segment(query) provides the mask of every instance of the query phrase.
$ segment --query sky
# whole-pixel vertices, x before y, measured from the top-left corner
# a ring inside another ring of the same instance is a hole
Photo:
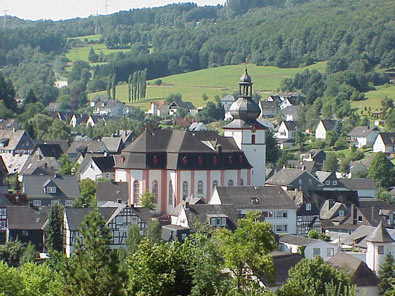
[[[0,0],[0,14],[2,17],[7,9],[7,15],[17,16],[19,18],[32,20],[45,19],[50,19],[54,20],[67,19],[78,17],[85,17],[98,14],[101,15],[106,13],[105,4],[107,1],[107,13],[109,14],[123,10],[127,10],[135,8],[164,6],[164,5],[176,2],[193,2],[198,4],[199,6],[210,5],[224,4],[226,0],[141,0]]]

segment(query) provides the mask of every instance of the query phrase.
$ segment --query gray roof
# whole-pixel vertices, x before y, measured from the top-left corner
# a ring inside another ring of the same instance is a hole
[[[98,167],[102,172],[113,172],[114,170],[114,164],[115,166],[114,157],[112,156],[101,156],[97,157],[93,157],[91,158],[92,160]]]
[[[308,237],[299,236],[288,234],[284,234],[286,235],[282,235],[279,239],[279,243],[285,243],[303,246],[305,246],[311,243],[312,242],[316,241],[316,240],[308,238]]]
[[[46,207],[42,207],[40,211],[36,209],[31,207],[17,206],[12,206],[7,208],[8,224],[9,229],[34,230],[38,230],[42,228],[47,220],[50,209]]]
[[[358,209],[364,216],[369,222],[372,226],[378,226],[381,221],[382,221],[383,217],[383,210],[387,210],[395,212],[395,204],[389,204],[383,201],[380,201],[375,200],[371,201],[359,201],[359,204]]]
[[[316,166],[316,162],[314,161],[309,161],[291,160],[287,160],[286,167],[289,168],[302,169],[307,171],[311,173],[315,170]],[[278,142],[280,142],[279,140]]]
[[[388,146],[395,146],[395,132],[381,132],[383,133],[379,133],[379,137],[381,135],[382,138],[385,145]]]
[[[120,152],[123,142],[121,137],[103,137],[102,140],[106,147],[109,153],[116,153]]]
[[[263,208],[276,209],[295,209],[297,208],[294,202],[289,197],[287,193],[279,186],[266,186],[268,187],[260,186],[240,186],[228,187],[218,186],[216,189],[222,204],[234,205],[238,209],[259,209]]]
[[[348,273],[350,274],[352,282],[357,286],[376,286],[379,282],[375,274],[369,268],[364,262],[352,256],[353,255],[346,254],[340,251],[328,260],[327,263],[331,265],[336,268],[345,268]]]
[[[7,207],[12,205],[10,201],[6,198],[4,194],[0,192],[0,208]]]
[[[326,179],[333,174],[332,172],[320,171],[316,171],[315,173],[318,179],[321,183],[325,182]]]
[[[225,126],[224,125],[224,129],[235,129],[233,128],[242,129],[251,129],[251,127],[253,127],[257,129],[262,129],[267,130],[267,127],[256,120],[250,120],[234,119],[234,120]]]
[[[96,198],[98,202],[108,201],[112,201],[116,202],[120,200],[124,203],[128,201],[128,183],[124,182],[124,183],[102,182],[97,182]]]
[[[296,121],[283,121],[283,122],[288,130],[291,131],[296,131],[298,127],[298,122]]]
[[[16,150],[21,140],[24,136],[31,142],[31,146],[26,149],[27,150],[33,150],[33,143],[29,135],[23,130],[15,130],[17,131],[11,130],[0,130],[0,139],[4,140],[8,140],[8,142],[6,146],[5,147],[6,150]]]
[[[170,109],[172,108],[176,108],[174,107],[185,109],[187,110],[196,109],[194,105],[192,104],[194,103],[189,102],[179,101],[175,101],[171,103],[169,107]]]
[[[287,106],[286,108],[282,109],[283,116],[284,115],[291,115],[298,111],[299,107],[300,106],[296,106],[294,105],[292,106]]]
[[[321,120],[324,126],[325,130],[329,131],[334,129],[337,121],[336,120],[332,120],[324,119],[322,120]]]
[[[268,184],[274,185],[285,186],[290,184],[296,179],[303,174],[308,174],[319,182],[315,177],[308,172],[304,170],[288,168],[284,169],[282,169],[279,171],[269,179],[265,182]]]
[[[361,126],[356,126],[352,131],[348,133],[348,136],[353,137],[367,137],[370,133],[374,131],[378,131],[378,129],[377,127]]]
[[[320,211],[320,218],[323,219],[333,219],[337,213],[339,209],[343,206],[343,203],[339,202],[335,202],[330,200],[326,200],[323,205]],[[346,215],[344,215],[343,218],[346,218]]]
[[[36,198],[41,198],[39,199],[47,198],[51,199],[64,198],[72,198],[70,199],[78,198],[80,195],[77,179],[75,176],[58,176],[60,175],[52,176],[46,176],[28,175],[24,176],[23,183],[23,188],[29,199]],[[49,182],[52,182],[56,185],[57,189],[55,194],[44,193],[43,187],[45,184],[49,184]]]
[[[390,235],[386,229],[381,221],[379,225],[377,227],[369,236],[367,240],[368,241],[372,242],[385,243],[392,243],[393,241],[392,237]]]
[[[349,179],[345,178],[341,178],[340,180],[339,178],[339,182],[343,184],[345,188],[350,189],[357,190],[361,190],[365,189],[369,190],[373,190],[377,189],[377,188],[373,180],[374,179],[364,178],[355,178]]]
[[[64,210],[70,230],[71,230],[75,231],[79,229],[81,223],[86,215],[94,209],[95,208],[67,208],[67,206]],[[118,208],[116,207],[101,207],[97,209],[104,218],[106,222],[111,218],[113,214]]]
[[[292,253],[276,251],[274,251],[269,254],[271,255],[273,259],[274,273],[274,284],[275,286],[279,286],[286,282],[288,275],[289,270],[296,265],[299,261],[303,259],[302,255]]]

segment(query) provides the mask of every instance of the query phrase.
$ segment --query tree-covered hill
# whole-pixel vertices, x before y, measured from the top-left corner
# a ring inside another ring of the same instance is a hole
[[[25,21],[14,18],[7,19],[7,29],[0,28],[0,66],[5,77],[12,80],[19,97],[25,97],[32,88],[40,101],[45,104],[56,100],[60,93],[52,85],[58,75],[68,75],[63,72],[68,61],[65,54],[69,48],[84,42],[83,40],[69,38],[100,33],[102,39],[88,42],[103,43],[110,49],[124,49],[114,54],[94,53],[100,63],[93,68],[85,67],[79,89],[85,91],[89,80],[96,90],[103,90],[110,80],[127,81],[131,74],[139,70],[147,69],[147,80],[205,68],[248,62],[260,65],[272,65],[282,67],[296,67],[309,65],[319,61],[328,61],[328,73],[350,70],[365,75],[377,68],[395,67],[395,9],[392,0],[228,0],[225,6],[213,6],[199,7],[194,3],[174,4],[158,8],[129,10],[110,15],[63,21]],[[372,74],[367,82],[375,84]],[[89,70],[94,76],[89,77]]]

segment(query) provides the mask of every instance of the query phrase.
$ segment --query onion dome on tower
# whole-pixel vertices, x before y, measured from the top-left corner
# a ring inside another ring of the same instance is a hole
[[[238,128],[252,127],[266,129],[265,127],[258,122],[256,120],[260,114],[261,111],[257,103],[252,100],[252,86],[253,84],[246,68],[245,71],[241,77],[239,83],[239,96],[237,100],[232,104],[229,111],[233,118],[233,121],[229,125],[225,126],[229,128],[240,127]]]

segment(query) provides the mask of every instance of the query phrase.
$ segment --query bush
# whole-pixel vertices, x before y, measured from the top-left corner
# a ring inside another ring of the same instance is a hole
[[[162,84],[162,80],[160,79],[156,79],[154,82],[154,84],[158,86]]]

